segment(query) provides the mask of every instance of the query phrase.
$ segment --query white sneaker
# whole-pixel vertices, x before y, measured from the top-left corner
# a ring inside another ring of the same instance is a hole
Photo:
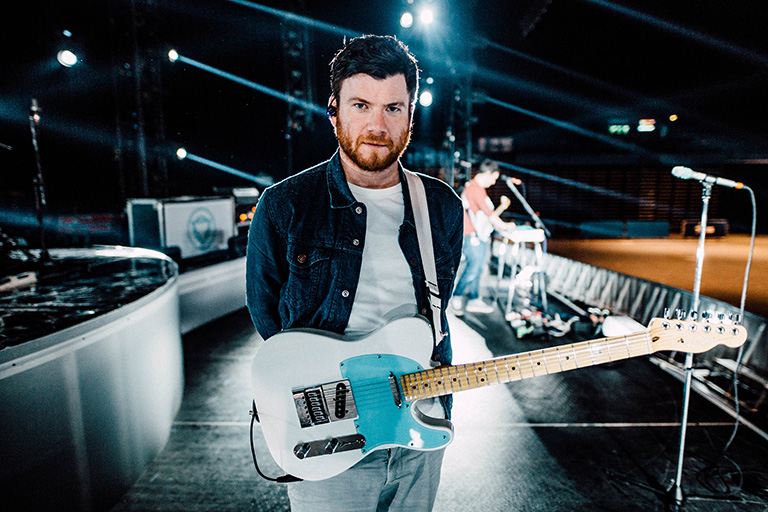
[[[473,299],[467,302],[465,309],[468,312],[484,314],[489,314],[495,311],[495,309],[492,305],[486,304],[482,299],[476,298],[478,299]]]

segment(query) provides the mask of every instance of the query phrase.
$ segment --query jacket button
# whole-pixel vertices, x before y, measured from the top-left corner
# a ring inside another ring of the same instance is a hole
[[[415,258],[411,258],[409,262],[412,267],[413,267],[417,266],[418,262],[418,260],[414,257]]]
[[[360,244],[360,240],[358,239],[354,239],[352,242],[354,246],[359,246]]]
[[[341,293],[342,297],[347,298],[349,295],[350,294],[348,290],[343,290]]]
[[[355,211],[358,215],[363,213],[363,208],[361,206],[357,206],[355,209]]]
[[[298,255],[297,255],[296,259],[299,264],[303,264],[306,263],[307,259],[307,255],[305,254],[300,254]]]

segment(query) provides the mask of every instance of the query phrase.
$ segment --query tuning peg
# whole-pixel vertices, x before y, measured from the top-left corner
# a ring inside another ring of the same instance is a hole
[[[684,319],[686,315],[686,311],[685,310],[677,309],[675,311],[676,318],[679,320],[683,320]]]
[[[718,313],[717,316],[719,323],[723,323],[725,319],[725,314],[723,313]]]
[[[740,322],[740,315],[738,314],[733,314],[731,315],[730,316],[730,320],[731,320],[733,324],[739,324]]]
[[[710,321],[711,317],[711,313],[707,311],[703,312],[702,311],[701,317],[702,315],[702,319],[708,322]]]
[[[663,314],[662,315],[664,319],[670,319],[671,315],[670,314],[670,309],[665,307],[663,310]]]
[[[691,310],[689,314],[689,319],[692,321],[697,321],[698,319],[698,312],[694,310]]]

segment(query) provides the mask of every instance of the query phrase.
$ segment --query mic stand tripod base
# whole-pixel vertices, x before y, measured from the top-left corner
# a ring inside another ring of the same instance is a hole
[[[682,487],[678,485],[673,481],[665,496],[666,509],[673,512],[680,512],[685,502],[685,496]]]

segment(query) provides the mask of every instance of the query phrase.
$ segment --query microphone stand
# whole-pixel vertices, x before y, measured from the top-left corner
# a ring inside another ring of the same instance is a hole
[[[675,510],[679,510],[683,505],[685,498],[681,484],[682,477],[689,407],[693,365],[693,353],[688,352],[686,356],[684,365],[685,377],[684,384],[678,459],[676,477],[668,492],[668,496],[674,500]],[[698,313],[700,301],[700,289],[704,255],[704,249],[708,212],[712,186],[710,183],[702,181],[702,209],[699,240],[697,250],[697,256],[693,294],[692,312]]]
[[[50,258],[45,242],[44,226],[43,219],[43,211],[46,205],[46,201],[40,156],[37,138],[37,133],[36,126],[40,119],[40,114],[41,110],[36,99],[34,97],[31,101],[31,106],[29,118],[33,147],[35,155],[36,167],[36,175],[33,181],[35,188],[35,205],[39,229],[39,233],[41,248],[40,258],[44,262],[48,261]]]
[[[505,182],[507,186],[513,193],[533,220],[536,228],[542,229],[547,237],[551,237],[551,234],[539,217],[534,211],[526,200],[519,191],[511,179],[507,178]]]

